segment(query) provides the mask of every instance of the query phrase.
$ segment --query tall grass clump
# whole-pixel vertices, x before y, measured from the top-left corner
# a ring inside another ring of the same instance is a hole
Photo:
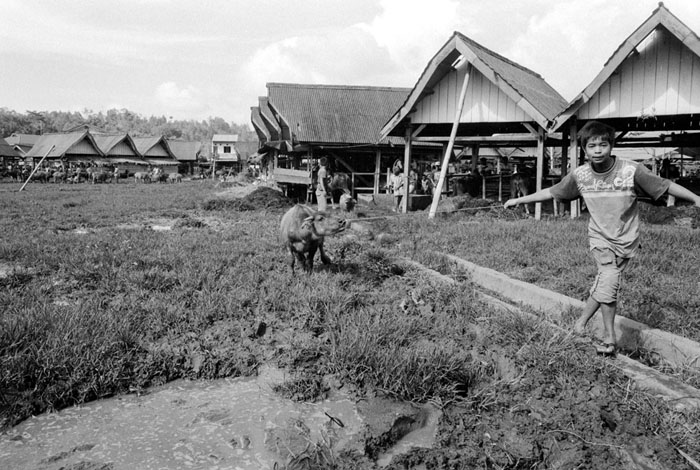
[[[333,311],[328,320],[328,370],[359,387],[380,392],[399,399],[421,402],[431,399],[447,402],[469,391],[477,385],[489,380],[492,373],[491,365],[475,360],[471,350],[477,346],[472,320],[484,306],[477,302],[472,295],[455,288],[432,286],[433,290],[425,304],[416,304],[412,298],[396,298],[391,302],[373,302],[371,306],[345,311]]]

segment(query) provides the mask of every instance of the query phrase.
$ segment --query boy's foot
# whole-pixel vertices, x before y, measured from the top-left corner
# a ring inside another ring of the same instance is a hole
[[[595,345],[597,354],[605,356],[616,356],[617,348],[615,343],[605,342],[596,344]]]
[[[573,327],[573,331],[575,334],[582,335],[584,334],[587,321],[580,318],[578,318]]]

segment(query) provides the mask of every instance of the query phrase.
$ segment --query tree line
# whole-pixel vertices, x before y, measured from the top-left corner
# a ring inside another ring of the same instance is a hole
[[[257,135],[245,124],[230,123],[219,117],[211,117],[206,120],[175,120],[171,117],[159,116],[146,117],[125,109],[111,109],[105,112],[96,112],[89,110],[78,112],[54,111],[29,111],[22,113],[0,107],[0,136],[6,137],[14,133],[36,134],[59,133],[81,125],[87,125],[111,134],[129,133],[132,137],[153,136],[163,135],[165,138],[203,142],[203,151],[209,148],[213,134],[237,134],[239,142],[257,141]]]

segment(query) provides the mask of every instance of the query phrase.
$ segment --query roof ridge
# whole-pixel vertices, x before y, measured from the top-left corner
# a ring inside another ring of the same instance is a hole
[[[343,89],[366,90],[378,90],[401,91],[411,90],[413,88],[407,87],[374,86],[368,85],[339,85],[317,84],[304,84],[292,83],[268,82],[266,87],[271,87],[304,88],[333,89]]]
[[[462,39],[471,44],[479,48],[498,59],[508,64],[518,68],[527,72],[543,80],[545,79],[541,75],[526,67],[503,56],[484,46],[470,38],[458,31],[455,31]]]

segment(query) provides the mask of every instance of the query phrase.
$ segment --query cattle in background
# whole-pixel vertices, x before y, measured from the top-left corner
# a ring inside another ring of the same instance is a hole
[[[134,172],[135,183],[141,182],[144,183],[149,182],[151,181],[150,174],[147,172],[136,172],[135,174]]]
[[[37,170],[33,175],[32,177],[32,181],[39,181],[43,183],[47,183],[48,182],[50,177],[50,173],[48,171],[44,170]]]
[[[329,185],[330,187],[331,201],[334,206],[339,203],[340,203],[342,195],[347,195],[352,199],[352,181],[350,175],[340,172],[336,172],[332,177]]]
[[[65,171],[61,170],[56,170],[52,175],[52,179],[54,183],[59,183],[57,182],[65,183],[67,180],[67,174]]]
[[[91,167],[87,169],[90,181],[93,184],[101,183],[105,183],[111,181],[112,173],[101,168],[95,167]]]
[[[172,173],[167,175],[167,179],[168,183],[180,183],[182,180],[182,175],[178,173]]]
[[[324,241],[325,237],[344,231],[346,227],[346,220],[323,212],[318,212],[305,205],[297,204],[291,208],[283,215],[280,225],[280,241],[284,243],[290,257],[289,264],[293,274],[296,259],[300,262],[302,266],[309,274],[312,270],[314,258],[316,251],[320,252],[321,260],[324,264],[328,264],[332,261],[324,252]]]
[[[119,170],[116,166],[113,173],[113,181],[114,183],[118,183],[120,179],[126,180],[131,176],[128,170],[128,169]]]
[[[511,199],[526,196],[534,191],[534,180],[526,174],[522,173],[513,173],[511,176],[510,187],[511,185]],[[530,214],[529,204],[523,204],[526,214]]]
[[[468,175],[452,179],[451,184],[453,185],[452,192],[452,196],[457,196],[467,194],[472,197],[478,197],[482,187],[482,176],[477,173],[470,173]]]

